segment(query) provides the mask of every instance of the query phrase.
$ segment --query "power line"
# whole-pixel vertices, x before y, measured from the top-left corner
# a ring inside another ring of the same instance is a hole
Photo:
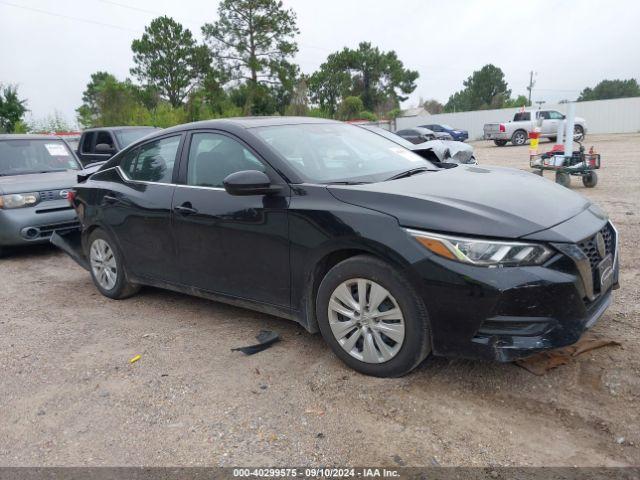
[[[96,0],[102,3],[115,6],[126,9],[143,13],[160,16],[167,16],[166,13],[161,12],[153,10],[145,9],[129,5],[112,0]],[[327,48],[318,46],[303,44],[298,44],[305,48],[319,50],[327,52],[332,52],[332,50]],[[193,24],[201,24],[203,20],[197,20],[190,18],[183,17],[183,20]]]
[[[143,13],[160,16],[167,16],[166,13],[161,12],[153,10],[145,9],[125,4],[111,0],[98,0],[99,2],[131,10]],[[192,23],[199,23],[202,21],[189,18],[184,18],[187,22]]]
[[[27,6],[21,5],[16,4],[2,0],[0,0],[0,4],[12,7],[34,12],[55,17],[97,25],[131,32],[138,33],[138,31],[124,27],[123,26],[105,23],[89,19],[85,19],[77,17],[70,16],[49,11]]]

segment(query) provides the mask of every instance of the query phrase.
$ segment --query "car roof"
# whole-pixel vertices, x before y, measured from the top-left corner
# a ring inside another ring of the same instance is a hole
[[[97,130],[104,131],[124,130],[143,129],[159,129],[159,127],[141,125],[139,126],[118,126],[98,127],[94,127],[88,128],[83,130],[83,134],[84,132],[99,131]]]
[[[253,117],[234,117],[222,119],[207,120],[183,124],[168,128],[162,131],[163,134],[175,131],[179,131],[199,129],[240,127],[246,129],[268,126],[288,125],[309,124],[340,124],[344,122],[320,118],[310,117],[280,116],[255,116]]]
[[[37,134],[0,134],[0,140],[63,140],[60,136],[55,135]]]

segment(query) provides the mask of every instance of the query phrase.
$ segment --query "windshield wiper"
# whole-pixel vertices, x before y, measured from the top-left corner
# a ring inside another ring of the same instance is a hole
[[[411,169],[397,174],[385,180],[386,181],[409,177],[416,174],[428,171],[432,171],[432,169],[427,167],[419,167],[417,168]]]
[[[371,182],[355,181],[334,181],[332,182],[327,182],[326,185],[360,185],[369,183]]]

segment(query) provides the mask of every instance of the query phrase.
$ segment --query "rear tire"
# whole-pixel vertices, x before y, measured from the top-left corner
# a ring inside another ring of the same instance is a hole
[[[332,268],[325,276],[320,285],[316,300],[316,313],[320,330],[325,340],[337,356],[350,367],[364,374],[380,377],[397,377],[407,374],[423,361],[431,351],[429,322],[425,305],[409,281],[395,268],[383,261],[369,255],[359,255],[343,261]],[[364,298],[360,303],[361,290]]]
[[[89,247],[88,251],[88,255],[90,266],[90,271],[94,284],[101,294],[112,299],[124,299],[133,295],[139,291],[140,286],[133,284],[128,281],[123,261],[123,257],[116,243],[106,231],[97,229],[91,233],[88,243]]]
[[[517,131],[513,133],[511,140],[512,144],[518,146],[522,146],[522,145],[526,144],[528,135],[527,134],[524,130],[517,130]]]
[[[591,171],[586,174],[582,176],[582,181],[584,186],[588,188],[592,188],[596,186],[598,182],[598,178],[596,173],[595,171]]]
[[[506,140],[494,140],[494,144],[499,147],[502,147],[506,145],[508,141]]]
[[[574,128],[574,139],[578,141],[583,141],[585,137],[584,130],[582,126],[580,125],[575,125]]]
[[[569,188],[570,186],[570,176],[568,173],[562,172],[556,172],[555,177],[555,182],[564,187]]]

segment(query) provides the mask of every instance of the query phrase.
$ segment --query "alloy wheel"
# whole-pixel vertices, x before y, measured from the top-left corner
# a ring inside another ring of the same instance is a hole
[[[355,278],[342,282],[333,292],[329,301],[328,311],[329,325],[334,336],[339,345],[351,356],[365,363],[381,363],[389,361],[397,355],[401,348],[405,337],[405,321],[399,305],[391,293],[379,284],[369,279]]]
[[[517,145],[524,145],[526,142],[526,137],[524,132],[516,132],[514,135],[514,141],[513,143]]]
[[[117,281],[117,265],[113,251],[107,242],[99,238],[92,243],[90,250],[90,262],[93,274],[96,280],[103,289],[110,290],[114,288]]]

